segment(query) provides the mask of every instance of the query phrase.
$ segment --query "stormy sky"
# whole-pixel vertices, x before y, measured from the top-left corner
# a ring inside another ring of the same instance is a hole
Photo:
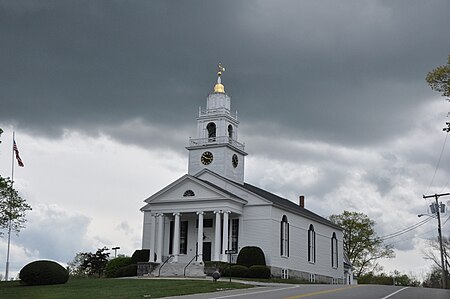
[[[187,172],[187,145],[189,137],[195,137],[198,107],[203,106],[216,81],[216,66],[219,61],[226,67],[222,82],[240,119],[239,140],[247,145],[246,181],[295,201],[301,193],[306,196],[306,207],[323,216],[349,210],[367,213],[376,223],[379,236],[395,232],[418,222],[417,214],[426,213],[429,202],[422,199],[422,194],[449,191],[450,159],[444,128],[450,104],[428,87],[424,79],[427,72],[446,62],[449,54],[450,2],[446,1],[55,1],[0,1],[0,127],[5,131],[0,146],[0,175],[11,176],[11,147],[13,130],[26,167],[17,169],[14,176],[17,188],[33,207],[26,229],[13,238],[11,270],[16,272],[29,261],[40,257],[68,263],[79,251],[93,251],[99,246],[121,246],[121,252],[129,255],[140,246],[143,200]],[[430,264],[422,259],[427,240],[435,235],[435,220],[390,242],[396,247],[397,259],[382,262],[387,272],[396,269],[422,275]],[[0,240],[0,249],[6,253],[5,237]],[[449,234],[449,220],[442,230]],[[0,254],[3,265],[6,254]]]

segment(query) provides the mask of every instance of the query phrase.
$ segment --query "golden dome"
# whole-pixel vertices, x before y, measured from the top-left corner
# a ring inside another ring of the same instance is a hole
[[[219,83],[217,83],[214,87],[214,92],[217,93],[225,93],[224,86],[223,84]]]

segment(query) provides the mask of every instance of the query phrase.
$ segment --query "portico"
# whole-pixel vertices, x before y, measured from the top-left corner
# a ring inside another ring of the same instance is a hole
[[[227,262],[227,256],[224,252],[233,246],[237,246],[239,238],[239,231],[238,231],[240,214],[227,210],[209,210],[207,211],[179,211],[170,213],[156,212],[151,213],[151,224],[149,248],[150,252],[150,262],[160,263],[164,262],[167,257],[173,256],[170,261],[172,263],[186,263],[194,258],[198,263],[202,263],[204,260],[221,261]],[[233,220],[235,224],[235,230],[230,232]],[[207,246],[206,250],[204,258],[204,246]]]

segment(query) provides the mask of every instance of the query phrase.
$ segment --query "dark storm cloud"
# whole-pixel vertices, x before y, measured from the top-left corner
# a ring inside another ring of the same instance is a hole
[[[113,1],[0,1],[0,8],[0,122],[13,123],[36,134],[56,136],[64,129],[81,129],[92,134],[109,127],[108,133],[118,139],[130,141],[129,137],[113,129],[125,123],[138,119],[148,126],[167,131],[194,125],[198,105],[204,105],[207,93],[213,89],[215,65],[220,59],[228,69],[224,77],[226,89],[233,97],[233,108],[239,110],[248,124],[258,122],[262,125],[249,127],[247,134],[264,134],[268,132],[291,138],[296,136],[339,143],[360,144],[387,140],[409,129],[411,117],[432,94],[424,82],[426,72],[445,61],[450,45],[450,40],[445,37],[450,24],[448,1],[349,1]]]

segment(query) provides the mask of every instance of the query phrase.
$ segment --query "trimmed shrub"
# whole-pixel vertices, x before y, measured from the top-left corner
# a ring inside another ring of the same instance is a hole
[[[69,277],[69,272],[63,267],[59,264],[53,261],[45,260],[39,260],[30,263],[23,267],[20,271],[19,277],[24,284],[31,285],[44,285],[59,284],[63,284],[67,282]]]
[[[248,267],[250,267],[254,265],[261,265],[265,266],[266,264],[265,257],[264,253],[261,248],[254,246],[246,246],[241,249],[238,255],[237,259],[236,264],[241,265]]]
[[[247,267],[240,265],[232,265],[231,268],[231,276],[234,277],[238,277],[243,278],[248,277],[249,270]],[[226,268],[223,270],[222,277],[228,277],[230,276],[229,272],[230,268]]]
[[[131,258],[133,264],[136,264],[140,262],[148,262],[149,260],[150,249],[142,249],[140,250],[135,250]]]
[[[116,273],[119,268],[132,264],[132,259],[129,257],[118,257],[116,258],[108,261],[108,262],[105,268],[105,276],[109,278],[116,277]]]
[[[137,264],[129,264],[131,265],[124,266],[117,269],[115,278],[116,277],[130,277],[137,276]]]
[[[271,272],[269,267],[261,265],[254,265],[249,268],[249,270],[248,277],[253,278],[270,278],[271,276]]]

